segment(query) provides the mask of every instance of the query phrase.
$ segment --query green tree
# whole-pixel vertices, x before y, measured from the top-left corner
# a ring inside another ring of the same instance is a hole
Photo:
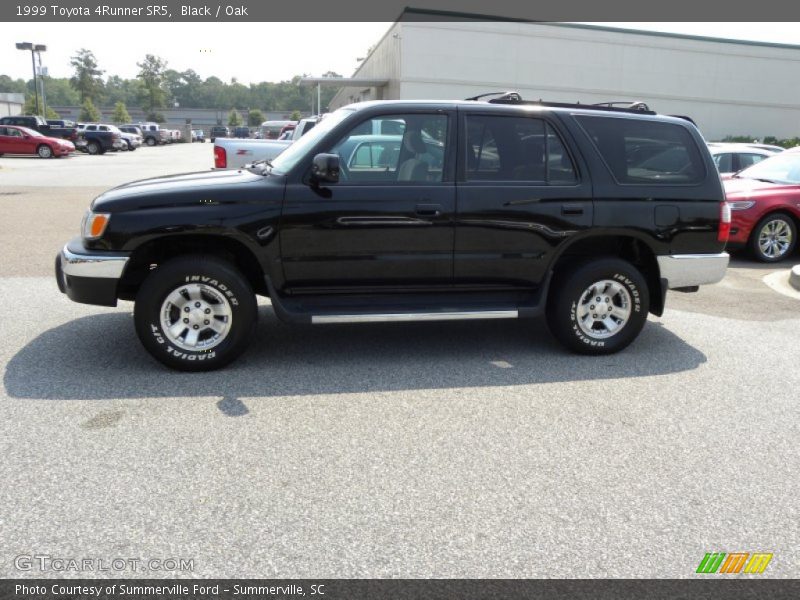
[[[167,62],[158,57],[151,54],[147,54],[142,62],[136,63],[140,69],[138,76],[143,85],[143,95],[141,99],[144,107],[146,111],[152,112],[159,108],[163,108],[166,103],[167,94],[163,87],[165,79],[165,73]]]
[[[102,120],[101,113],[95,106],[90,98],[86,98],[82,104],[79,116],[79,121],[84,122],[98,122]]]
[[[228,118],[228,126],[234,127],[242,125],[243,121],[241,116],[235,108],[230,111]]]
[[[104,71],[98,68],[98,63],[93,53],[89,50],[85,49],[81,49],[72,57],[70,63],[74,69],[74,74],[70,81],[71,86],[79,92],[81,103],[87,99],[94,100],[99,100],[103,89],[103,84],[102,75]]]
[[[41,111],[42,104],[40,98],[39,107],[40,109],[37,113],[35,96],[32,95],[27,96],[22,110],[24,115],[38,115]],[[53,110],[50,106],[47,106],[45,117],[47,119],[61,119],[60,115]]]
[[[257,109],[249,110],[248,119],[248,126],[259,126],[265,119],[265,118],[261,110]]]
[[[111,119],[113,123],[118,124],[122,124],[129,123],[131,120],[130,114],[128,113],[127,108],[124,102],[119,101],[115,104],[113,113]]]
[[[291,114],[290,119],[294,121],[298,121],[301,119],[301,115],[300,111],[296,110],[293,110]]]

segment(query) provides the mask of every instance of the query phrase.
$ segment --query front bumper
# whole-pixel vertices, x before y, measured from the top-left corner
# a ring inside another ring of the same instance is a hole
[[[75,302],[107,306],[117,306],[117,286],[129,259],[128,254],[102,252],[87,250],[79,237],[68,242],[57,256],[55,263],[55,273],[59,290]]]
[[[717,283],[724,278],[729,261],[729,253],[724,252],[717,254],[684,254],[660,256],[656,256],[660,272],[660,278],[664,281],[666,289],[689,288],[701,285]]]

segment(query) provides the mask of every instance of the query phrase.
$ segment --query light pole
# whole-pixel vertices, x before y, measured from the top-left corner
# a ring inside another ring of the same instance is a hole
[[[35,110],[38,115],[39,111],[38,83],[37,79],[35,55],[39,54],[40,65],[41,67],[41,57],[39,53],[45,51],[47,49],[46,45],[39,44],[35,44],[28,42],[24,42],[22,43],[16,43],[16,48],[19,50],[29,50],[31,53],[32,66],[34,81],[35,103]]]
[[[39,74],[41,86],[41,92],[43,113],[42,115],[46,120],[47,114],[47,109],[45,89],[45,78],[46,72],[42,65],[41,52],[47,51],[46,45],[36,44],[38,45],[33,46],[38,58],[39,66]]]

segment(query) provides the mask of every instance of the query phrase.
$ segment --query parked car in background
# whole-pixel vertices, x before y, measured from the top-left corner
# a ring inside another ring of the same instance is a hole
[[[286,148],[313,128],[323,117],[310,117],[300,120],[291,131],[291,136],[284,139],[271,139],[251,140],[246,142],[232,139],[215,143],[214,152],[215,169],[229,169],[240,168],[250,163],[267,160],[271,160],[277,156]]]
[[[127,149],[127,145],[122,136],[122,132],[114,125],[95,123],[78,123],[78,129],[86,140],[85,152],[93,155],[102,154],[108,151],[114,151]]]
[[[775,154],[773,150],[768,150],[745,144],[717,144],[709,147],[710,151],[718,170],[721,175],[725,175],[732,174],[755,164]]]
[[[777,262],[790,256],[796,246],[798,230],[800,226],[800,152],[787,151],[772,156],[728,178],[724,182],[727,200],[732,212],[731,228],[729,245],[733,247],[748,248],[756,259],[765,262]]]
[[[263,139],[268,139],[277,140],[285,126],[295,124],[295,121],[285,120],[275,120],[273,121],[266,121],[261,124],[260,129],[262,133]]]
[[[228,138],[230,134],[229,127],[221,126],[211,126],[209,137],[213,144],[216,138]]]
[[[67,139],[74,143],[79,139],[79,133],[75,124],[70,121],[53,121],[56,123],[71,123],[67,125],[60,124],[50,125],[42,116],[20,115],[16,116],[8,116],[0,118],[0,125],[10,125],[23,127],[37,131],[47,137]]]
[[[4,154],[26,154],[37,155],[42,158],[49,158],[66,156],[75,151],[75,147],[73,143],[65,139],[47,136],[35,130],[19,126],[0,125],[0,156]]]
[[[203,130],[201,129],[194,129],[196,130],[192,130],[192,142],[199,142],[204,143],[205,141],[205,134]]]
[[[143,142],[141,135],[133,132],[126,131],[119,127],[120,133],[122,138],[125,142],[127,147],[126,149],[130,151],[135,150],[141,146]]]
[[[146,145],[151,146],[159,145],[168,143],[169,139],[169,132],[156,123],[149,123],[141,123],[137,126],[141,129],[143,137],[143,141]]]
[[[244,139],[248,139],[251,137],[251,133],[249,127],[243,126],[238,126],[233,128],[232,132],[231,137],[236,138]]]

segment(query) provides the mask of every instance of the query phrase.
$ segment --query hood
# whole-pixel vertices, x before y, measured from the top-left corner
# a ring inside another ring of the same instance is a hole
[[[775,183],[745,178],[731,178],[723,181],[726,197],[734,196],[747,197],[769,195],[777,193],[792,192],[796,192],[800,191],[800,186],[796,185]]]
[[[216,204],[245,201],[249,201],[259,189],[263,195],[265,186],[275,185],[276,176],[262,176],[246,170],[222,170],[180,174],[135,181],[111,189],[98,196],[91,205],[92,210],[98,212],[115,212],[146,208],[158,208],[182,205],[206,203]]]

